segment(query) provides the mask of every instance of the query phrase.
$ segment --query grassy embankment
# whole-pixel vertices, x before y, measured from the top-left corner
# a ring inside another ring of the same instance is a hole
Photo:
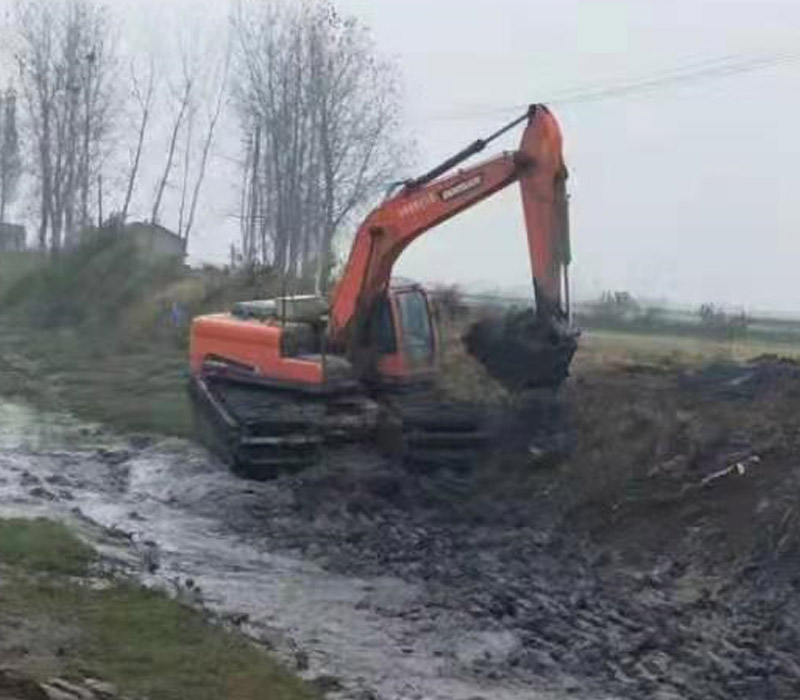
[[[95,678],[110,682],[124,693],[153,700],[217,700],[222,697],[231,700],[309,700],[317,696],[309,687],[280,668],[266,654],[238,634],[206,623],[199,612],[132,583],[92,577],[92,570],[98,554],[61,524],[45,520],[0,519],[0,650],[4,667],[41,681],[58,676],[72,679]]]
[[[99,420],[125,432],[154,432],[182,436],[190,433],[190,418],[185,389],[188,342],[188,317],[199,312],[227,308],[232,300],[264,296],[269,279],[258,280],[216,272],[191,272],[176,264],[153,265],[141,260],[134,249],[118,238],[104,238],[49,262],[31,255],[0,254],[0,391],[54,410],[66,409],[89,420]],[[179,303],[186,315],[183,323],[175,327],[169,311],[174,301]]]

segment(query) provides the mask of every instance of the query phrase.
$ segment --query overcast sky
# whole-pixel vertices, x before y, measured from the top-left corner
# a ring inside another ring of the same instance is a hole
[[[578,297],[592,297],[605,289],[628,290],[637,295],[695,304],[706,301],[757,308],[800,310],[800,134],[800,60],[788,60],[780,65],[723,78],[697,80],[608,100],[556,103],[552,106],[564,130],[571,179],[574,263],[573,278]],[[767,55],[800,53],[800,2],[794,0],[355,0],[335,0],[338,7],[359,17],[372,28],[379,49],[397,60],[406,84],[406,123],[417,144],[420,171],[516,115],[515,105],[662,75],[675,69],[733,55],[735,63]],[[401,259],[397,272],[420,279],[501,288],[524,288],[530,281],[517,189],[512,189],[422,237]],[[229,215],[237,210],[222,153],[206,190],[203,219],[191,252],[198,258],[223,259],[238,225]],[[164,21],[224,22],[225,3],[215,0],[138,0],[127,5],[139,34]],[[513,149],[518,133],[496,146]]]
[[[612,100],[553,106],[564,130],[571,177],[575,285],[579,296],[593,295],[606,288],[694,303],[706,300],[757,307],[800,309],[800,134],[800,61],[776,67]],[[722,56],[749,57],[800,50],[800,2],[789,0],[436,0],[342,0],[341,4],[371,24],[381,48],[399,58],[408,86],[409,118],[425,160],[432,163],[502,122],[506,115],[481,114],[481,110],[539,100],[577,88],[601,86],[652,75]],[[400,271],[417,277],[509,286],[526,284],[529,276],[516,192],[509,192],[425,236],[401,259]]]

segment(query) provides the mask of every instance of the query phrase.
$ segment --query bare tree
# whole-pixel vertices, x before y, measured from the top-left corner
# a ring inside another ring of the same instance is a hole
[[[134,67],[131,67],[132,92],[139,110],[137,139],[127,183],[124,201],[120,217],[123,224],[127,218],[139,171],[145,138],[150,121],[155,90],[155,65],[151,58],[147,78],[146,85],[143,89]]]
[[[177,112],[173,122],[166,159],[163,172],[158,183],[151,214],[151,222],[158,223],[160,210],[164,194],[172,172],[177,147],[180,135],[187,113],[191,109],[194,80],[194,76],[184,62],[184,69],[181,90],[177,93],[178,107]]]
[[[17,114],[16,93],[10,88],[5,94],[0,96],[0,222],[4,222],[7,208],[16,198],[21,172],[21,164],[19,140],[17,128]]]
[[[186,223],[185,227],[182,232],[184,243],[184,248],[186,248],[193,225],[203,182],[205,177],[212,146],[214,142],[215,132],[226,102],[227,94],[227,86],[230,51],[226,49],[220,69],[215,99],[208,118],[207,126],[201,147],[200,160],[197,171]],[[188,172],[188,160],[186,166]]]
[[[230,50],[228,39],[215,34],[210,42],[196,31],[191,31],[180,40],[181,87],[173,91],[176,107],[170,130],[166,160],[157,187],[151,220],[156,223],[172,178],[179,181],[177,198],[169,201],[177,207],[177,231],[186,249],[195,224],[203,185],[213,149],[218,126],[227,105],[227,84]]]
[[[17,23],[23,46],[17,56],[31,137],[30,142],[36,153],[32,160],[40,198],[38,244],[41,249],[47,249],[53,206],[53,126],[56,96],[55,57],[56,28],[54,15],[42,11],[42,6],[30,2],[18,6]]]
[[[18,7],[17,22],[21,44],[17,58],[20,70],[21,91],[26,109],[26,119],[36,157],[34,171],[40,198],[39,244],[57,251],[64,242],[76,242],[79,230],[90,223],[90,190],[98,180],[105,150],[104,142],[108,137],[114,117],[114,42],[110,40],[112,28],[106,12],[88,0],[69,0],[64,3],[47,3],[42,0],[23,0]]]
[[[177,231],[179,236],[183,239],[184,224],[186,215],[189,196],[189,183],[192,161],[192,156],[194,152],[194,135],[197,110],[197,106],[193,103],[190,108],[185,132],[185,136],[183,160],[183,169]]]
[[[318,11],[311,19],[309,54],[311,78],[311,97],[319,139],[320,163],[320,236],[317,260],[317,285],[324,288],[328,285],[332,259],[332,247],[335,234],[354,212],[389,181],[402,161],[397,139],[399,93],[397,76],[392,65],[376,59],[369,35],[352,19],[342,19],[329,11]]]
[[[251,207],[256,205],[261,229],[271,242],[271,263],[290,276],[314,276],[317,288],[327,286],[335,236],[403,165],[398,145],[399,81],[392,65],[379,59],[368,32],[353,18],[342,18],[323,0],[289,7],[273,1],[258,12],[239,7],[234,24],[237,38],[238,78],[235,86],[238,110],[244,127],[253,133],[254,124],[260,128],[261,146],[246,167],[251,174],[246,186],[252,188],[258,178],[259,197],[250,196]]]
[[[252,268],[260,261],[266,261],[268,256],[261,238],[261,227],[259,222],[260,210],[259,200],[260,184],[261,138],[261,126],[257,123],[253,128],[252,134],[247,134],[245,141],[246,158],[242,170],[241,197],[240,203],[241,245],[242,260],[246,267]]]

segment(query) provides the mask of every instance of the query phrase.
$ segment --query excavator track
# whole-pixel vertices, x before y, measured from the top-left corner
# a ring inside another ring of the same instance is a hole
[[[210,375],[191,378],[189,388],[194,410],[197,437],[239,475],[253,480],[267,480],[285,473],[294,473],[318,461],[323,445],[372,439],[378,421],[378,407],[372,400],[358,393],[344,393],[322,396],[261,386]]]
[[[401,427],[400,449],[397,453],[410,471],[427,472],[443,469],[458,471],[468,471],[484,455],[490,444],[490,437],[483,408],[469,403],[450,400],[432,389],[399,393],[387,397],[387,408]]]
[[[396,392],[381,396],[381,403],[358,393],[346,393],[323,396],[265,387],[207,375],[191,378],[189,389],[194,409],[195,431],[198,439],[242,477],[255,480],[268,480],[287,473],[295,473],[319,461],[326,447],[356,442],[376,444],[387,457],[400,460],[411,472],[428,472],[440,469],[467,471],[486,450],[490,442],[482,409],[466,403],[447,400],[431,390]]]

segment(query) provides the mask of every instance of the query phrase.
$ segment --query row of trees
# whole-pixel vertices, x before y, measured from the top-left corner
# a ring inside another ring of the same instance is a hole
[[[368,31],[352,18],[340,16],[327,0],[248,2],[232,0],[229,22],[207,36],[193,39],[194,51],[188,49],[177,27],[165,28],[163,45],[171,48],[148,56],[128,50],[123,20],[96,0],[19,0],[14,17],[16,80],[0,104],[0,217],[16,191],[23,161],[29,215],[36,218],[39,246],[54,251],[74,243],[85,228],[110,220],[119,223],[135,216],[170,226],[188,243],[195,228],[209,165],[227,149],[240,171],[237,202],[233,207],[241,223],[240,259],[246,264],[273,267],[289,275],[309,277],[324,287],[330,270],[335,238],[403,165],[398,135],[399,81],[393,66],[379,58]],[[219,143],[221,122],[238,128],[223,130],[227,142]]]
[[[88,3],[48,4],[31,2],[18,5],[16,28],[20,44],[16,57],[19,69],[19,83],[25,106],[28,172],[32,175],[35,191],[38,196],[38,241],[40,246],[58,250],[62,245],[74,243],[78,230],[90,223],[90,197],[95,179],[99,177],[104,150],[110,132],[113,107],[110,26],[106,13]]]
[[[234,20],[240,78],[235,85],[236,108],[245,133],[246,156],[242,176],[242,251],[245,261],[267,263],[295,277],[314,278],[320,287],[328,284],[334,236],[371,197],[390,179],[400,165],[397,79],[391,65],[377,59],[369,34],[353,19],[339,16],[330,4],[315,3],[291,6],[269,4],[249,13],[240,6]]]
[[[597,301],[588,306],[588,318],[594,321],[616,325],[627,325],[650,328],[667,327],[671,325],[697,325],[706,330],[738,333],[746,331],[751,321],[744,311],[730,312],[712,304],[702,304],[694,314],[670,312],[668,308],[653,305],[643,306],[633,295],[625,291],[604,291]]]

